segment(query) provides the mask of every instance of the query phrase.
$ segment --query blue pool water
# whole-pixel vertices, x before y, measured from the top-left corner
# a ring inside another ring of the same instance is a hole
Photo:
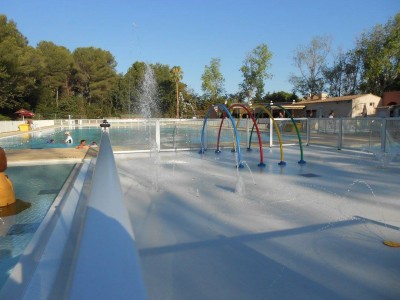
[[[81,139],[86,139],[88,144],[94,141],[99,143],[101,135],[101,130],[97,127],[84,127],[86,128],[72,129],[60,129],[62,128],[39,131],[17,135],[0,139],[0,144],[3,148],[8,149],[31,149],[54,148],[73,148],[78,145]],[[65,134],[66,130],[70,132],[73,138],[74,144],[65,144],[64,142],[66,138]],[[48,143],[52,139],[55,141],[52,143]]]
[[[82,127],[70,129],[64,128],[51,129],[26,133],[0,139],[0,146],[6,149],[32,149],[55,148],[75,148],[83,138],[89,144],[94,141],[98,143],[101,139],[101,128],[97,126],[95,127]],[[148,126],[143,124],[126,127],[115,127],[111,126],[109,135],[113,147],[116,146],[124,148],[124,150],[147,150],[152,149],[151,140],[155,138],[156,131],[154,125]],[[161,149],[169,149],[184,148],[199,149],[201,146],[201,134],[202,126],[196,126],[191,127],[183,126],[176,126],[172,123],[162,125],[160,129],[160,138]],[[207,141],[207,147],[212,148],[216,146],[218,131],[218,127],[213,127],[209,126],[206,131]],[[221,134],[221,142],[232,142],[234,139],[234,134],[232,128],[225,128]],[[70,132],[74,142],[73,144],[64,144],[66,130]],[[245,130],[239,131],[239,139],[244,145],[247,139]],[[261,133],[264,144],[269,140],[269,131],[265,131]],[[256,133],[253,133],[252,143],[257,143],[258,139]],[[292,137],[284,137],[285,142],[289,142]],[[48,143],[52,138],[55,143]],[[277,141],[276,136],[273,140]]]
[[[52,129],[34,132],[26,133],[0,139],[0,146],[6,149],[32,149],[55,148],[75,148],[80,142],[80,140],[85,139],[89,145],[93,141],[99,143],[101,139],[101,128],[97,126],[95,127],[83,127],[70,129],[62,128]],[[119,146],[134,150],[141,149],[149,149],[150,139],[155,137],[155,126],[151,127],[143,125],[129,127],[111,127],[109,131],[110,133],[110,139],[113,146]],[[168,147],[175,147],[174,143],[181,141],[179,147],[183,147],[190,143],[197,146],[200,144],[200,135],[201,133],[199,128],[180,128],[178,129],[174,126],[165,126],[161,128],[162,143]],[[65,131],[69,131],[73,139],[73,144],[65,144]],[[48,143],[52,138],[55,143]]]
[[[9,167],[6,172],[13,183],[17,199],[20,199],[31,204],[31,206],[18,214],[11,216],[0,217],[0,288],[3,286],[13,268],[36,231],[54,200],[63,186],[75,165],[73,164],[61,164],[59,165],[46,165],[15,167]]]

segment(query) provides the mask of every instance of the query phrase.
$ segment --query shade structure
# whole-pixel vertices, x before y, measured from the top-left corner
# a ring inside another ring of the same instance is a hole
[[[20,109],[14,113],[19,114],[20,117],[33,117],[35,114],[32,112],[28,110],[24,109]]]

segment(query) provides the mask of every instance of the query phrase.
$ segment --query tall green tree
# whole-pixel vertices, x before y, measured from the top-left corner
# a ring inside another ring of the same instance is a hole
[[[221,64],[221,60],[218,58],[212,58],[209,65],[206,65],[203,74],[201,78],[202,80],[202,89],[206,98],[210,99],[211,103],[215,104],[218,102],[218,98],[222,96],[225,91],[224,86],[225,80],[220,70]]]
[[[133,63],[131,67],[128,70],[124,77],[126,83],[127,89],[126,93],[128,101],[127,106],[130,113],[134,112],[136,113],[140,113],[140,105],[139,101],[140,93],[141,86],[144,79],[144,74],[146,69],[146,65],[144,62],[140,62],[136,61],[138,62]]]
[[[169,117],[175,117],[176,109],[175,103],[176,99],[176,82],[173,78],[173,75],[169,66],[164,64],[157,63],[149,65],[153,71],[157,89],[155,95],[157,95],[157,101],[158,107],[152,110],[152,116],[159,115]],[[129,102],[134,113],[139,114],[140,112],[140,100],[145,73],[147,67],[144,62],[135,62],[128,70],[124,77],[125,82],[127,83],[128,89],[126,93],[129,95]],[[184,90],[185,86],[183,83],[179,83],[179,89]]]
[[[112,114],[113,115],[117,115],[119,116],[129,114],[130,112],[128,105],[130,105],[128,101],[128,92],[127,94],[128,89],[127,82],[124,77],[123,74],[118,74],[118,78],[116,83],[111,91]]]
[[[180,82],[183,78],[183,72],[180,66],[175,66],[171,68],[172,79],[173,79],[175,83],[176,95],[176,118],[179,118],[179,84]]]
[[[330,96],[337,97],[345,95],[353,95],[359,93],[359,88],[361,81],[361,74],[362,70],[361,59],[354,50],[350,50],[345,53],[340,50],[339,49],[337,53],[334,57],[332,64],[332,66],[326,67],[323,70],[324,81],[326,85],[328,92]]]
[[[394,18],[389,20],[385,25],[378,24],[370,31],[363,34],[357,43],[356,50],[361,56],[363,67],[363,72],[361,88],[362,91],[378,95],[382,95],[384,91],[400,88],[400,12]]]
[[[243,65],[240,69],[243,77],[243,81],[240,85],[241,92],[245,94],[250,102],[254,96],[256,101],[261,100],[264,93],[264,81],[272,76],[268,71],[271,65],[270,61],[272,57],[272,54],[269,50],[267,44],[260,44],[247,55],[244,61]]]
[[[78,69],[81,85],[81,92],[89,107],[95,104],[95,107],[91,108],[95,111],[95,115],[101,115],[103,110],[107,111],[112,98],[110,92],[119,79],[115,70],[116,62],[114,58],[110,52],[98,48],[90,47],[85,48],[77,48],[73,53],[73,57]]]
[[[16,25],[13,21],[9,21],[6,16],[0,14],[0,108],[2,111],[10,114],[16,107],[23,106],[30,108],[34,106],[36,102],[35,95],[37,92],[40,84],[41,68],[42,65],[40,57],[35,49],[29,46],[27,40],[18,30]]]
[[[264,102],[271,102],[269,101],[278,102],[292,102],[293,100],[296,101],[298,100],[298,96],[294,93],[289,93],[284,91],[280,91],[278,92],[268,93],[264,96],[263,101]]]
[[[331,39],[327,36],[319,37],[317,36],[312,39],[309,45],[305,46],[299,46],[295,52],[294,61],[295,66],[298,68],[300,75],[291,75],[289,80],[293,86],[293,91],[301,94],[302,95],[312,96],[320,94],[324,91],[325,82],[324,79],[323,71],[327,66],[327,57],[330,52]]]
[[[38,44],[37,48],[42,56],[44,61],[43,76],[43,86],[50,89],[54,94],[55,104],[58,109],[59,103],[59,99],[62,94],[66,94],[66,96],[71,96],[71,89],[69,85],[69,79],[71,75],[71,71],[74,63],[72,55],[68,49],[62,46],[58,46],[51,42],[43,41]]]
[[[174,77],[173,79],[173,74],[169,65],[157,63],[157,64],[152,65],[157,84],[158,96],[159,101],[158,104],[158,114],[165,117],[174,117],[176,113],[176,109],[175,105],[176,101],[176,81]],[[185,86],[180,81],[178,84],[178,91],[182,91]]]

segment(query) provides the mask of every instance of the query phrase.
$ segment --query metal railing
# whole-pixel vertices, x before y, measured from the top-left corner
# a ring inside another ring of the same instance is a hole
[[[322,118],[314,119],[302,118],[294,119],[299,131],[300,140],[291,119],[274,119],[279,129],[281,139],[280,141],[271,119],[257,119],[263,146],[268,147],[278,146],[280,142],[286,144],[297,144],[301,141],[303,145],[314,145],[332,147],[338,149],[349,149],[376,153],[377,152],[400,154],[400,118]],[[204,119],[111,119],[112,129],[131,128],[132,132],[120,133],[126,135],[123,141],[119,139],[115,141],[111,130],[110,138],[115,151],[162,151],[185,150],[198,150],[200,146],[201,132]],[[258,142],[256,134],[251,140],[252,123],[250,119],[235,119],[238,134],[241,147],[256,147]],[[64,119],[52,121],[55,126],[71,128],[86,126],[97,126],[104,120],[96,119]],[[213,149],[217,147],[218,129],[222,119],[208,119],[206,133],[207,149]],[[220,145],[223,148],[232,148],[234,140],[232,126],[229,121],[223,123]]]
[[[352,118],[316,119],[300,118],[294,120],[299,132],[298,136],[292,121],[288,119],[275,119],[280,132],[281,141],[283,145],[295,144],[325,146],[340,149],[356,150],[375,153],[379,152],[400,154],[400,118]],[[199,150],[203,120],[196,120],[152,119],[145,123],[137,121],[134,126],[138,127],[142,126],[141,134],[145,134],[140,140],[146,140],[148,135],[154,137],[155,149],[159,151],[184,150]],[[260,120],[258,125],[262,139],[263,147],[271,147],[278,146],[280,142],[275,127],[270,119]],[[250,141],[252,124],[249,119],[236,120],[241,147],[257,147],[258,142],[256,134]],[[220,119],[212,119],[207,122],[206,134],[207,149],[216,149],[218,129],[221,121]],[[221,137],[222,148],[233,148],[234,137],[232,127],[229,122],[224,122]],[[152,147],[147,143],[140,145],[135,145],[134,150],[148,150]],[[124,126],[132,126],[132,124],[125,123]]]
[[[333,147],[340,149],[350,149],[376,153],[377,152],[400,154],[400,118],[340,118],[338,119],[308,119],[310,129],[309,132],[309,145],[319,145]]]
[[[84,223],[76,259],[74,263],[71,285],[69,292],[69,298],[94,299],[98,298],[107,299],[148,299],[141,270],[139,257],[135,239],[129,216],[124,204],[123,194],[108,133],[105,129],[102,135],[99,152],[96,162],[89,195]]]

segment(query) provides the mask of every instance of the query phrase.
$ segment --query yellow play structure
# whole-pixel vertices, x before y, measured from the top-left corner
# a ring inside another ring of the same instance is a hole
[[[13,185],[11,181],[8,177],[4,172],[0,172],[0,207],[9,206],[7,205],[14,204],[16,200],[15,195]]]

